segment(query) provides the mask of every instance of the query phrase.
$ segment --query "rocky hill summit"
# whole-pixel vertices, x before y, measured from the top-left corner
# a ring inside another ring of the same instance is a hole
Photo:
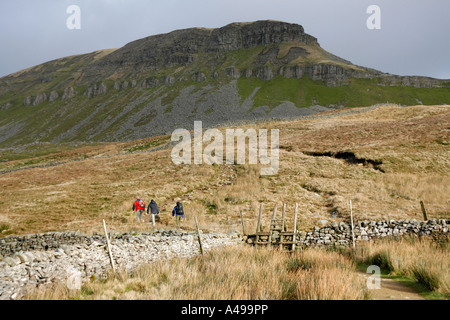
[[[86,73],[92,76],[96,75],[96,70],[114,72],[129,72],[140,73],[178,66],[184,66],[203,58],[198,54],[205,53],[221,53],[244,49],[250,49],[260,46],[265,46],[279,44],[285,42],[298,42],[306,44],[317,44],[317,39],[305,33],[303,27],[299,25],[273,21],[260,21],[253,23],[233,23],[218,29],[194,28],[174,31],[167,34],[157,35],[134,41],[117,50],[100,60],[93,63]],[[289,53],[291,58],[297,57],[302,54],[306,54],[305,50],[293,51]],[[259,60],[256,65],[262,66],[265,61]],[[214,59],[210,60],[212,66]]]
[[[218,29],[191,28],[153,36],[134,41],[118,49],[107,49],[50,61],[0,78],[0,147],[41,142],[102,141],[130,140],[171,133],[175,128],[191,128],[194,120],[202,120],[205,126],[216,126],[227,123],[297,117],[337,107],[364,106],[387,102],[407,105],[416,104],[441,104],[450,102],[450,81],[421,77],[396,76],[353,64],[322,49],[315,37],[307,34],[302,26],[278,21],[257,21],[249,23],[233,23]]]

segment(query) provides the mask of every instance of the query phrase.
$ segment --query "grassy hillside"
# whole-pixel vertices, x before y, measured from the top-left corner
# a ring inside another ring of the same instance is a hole
[[[349,220],[348,200],[352,200],[355,219],[421,219],[419,200],[424,201],[431,218],[448,218],[450,213],[448,175],[449,169],[449,155],[448,126],[450,115],[449,106],[415,106],[409,107],[385,106],[380,108],[348,109],[324,113],[316,119],[262,123],[245,127],[280,129],[280,170],[276,176],[260,176],[260,165],[174,165],[170,157],[171,148],[158,150],[170,141],[170,136],[121,143],[74,145],[37,145],[22,149],[1,151],[1,159],[11,159],[0,163],[0,182],[3,187],[0,193],[0,225],[6,226],[1,235],[73,229],[89,232],[102,230],[101,219],[113,217],[115,230],[146,229],[149,225],[137,226],[131,211],[131,202],[138,194],[149,201],[152,197],[159,203],[162,210],[160,227],[173,227],[175,222],[170,215],[170,209],[177,199],[184,201],[188,212],[185,227],[194,228],[193,216],[197,215],[202,225],[212,230],[240,230],[240,210],[250,231],[255,228],[259,202],[265,206],[264,220],[266,224],[274,204],[286,203],[288,207],[288,223],[292,223],[293,204],[297,201],[300,211],[300,228],[308,229],[322,219],[339,222]],[[378,168],[324,155],[339,151],[353,152],[357,158],[381,162]]]
[[[161,127],[159,134],[169,132],[176,128],[175,124],[169,120],[173,115],[178,115],[181,111],[173,106],[173,101],[179,96],[181,91],[189,87],[194,88],[190,94],[201,93],[195,105],[202,105],[206,100],[211,99],[225,86],[230,84],[230,78],[216,78],[206,82],[184,81],[169,85],[162,85],[152,89],[145,89],[138,86],[118,91],[110,88],[107,93],[89,99],[83,93],[85,89],[77,88],[77,96],[64,102],[59,99],[52,102],[47,101],[37,106],[25,107],[21,105],[0,111],[1,116],[0,124],[4,129],[4,137],[0,143],[0,148],[36,142],[68,142],[129,140],[131,135],[155,128],[156,121],[166,121]],[[348,84],[336,87],[329,87],[322,81],[313,81],[306,75],[300,79],[286,78],[278,76],[267,82],[254,77],[240,77],[237,81],[237,89],[235,93],[242,102],[256,92],[252,99],[253,106],[250,110],[265,106],[270,107],[267,116],[272,116],[269,111],[286,101],[294,103],[297,108],[306,108],[314,105],[348,107],[368,106],[381,103],[391,103],[403,105],[414,105],[420,103],[427,105],[450,103],[450,90],[446,88],[419,88],[399,86],[378,86],[378,79],[348,79]],[[210,119],[215,119],[215,114],[223,112],[223,106],[211,105],[207,111],[198,111],[194,108],[178,127],[192,124],[191,119],[202,120],[209,114]],[[132,124],[128,121],[137,115],[140,119]],[[23,103],[25,94],[14,99]],[[224,121],[219,116],[218,123]],[[156,104],[161,107],[148,107]],[[233,118],[229,121],[239,121]],[[242,110],[244,116],[246,111]],[[183,98],[179,102],[183,103]]]
[[[241,77],[238,81],[239,92],[243,98],[248,98],[255,88],[260,88],[254,97],[254,108],[262,106],[268,106],[272,109],[285,101],[293,102],[298,107],[308,107],[314,105],[328,106],[329,105],[351,107],[369,106],[380,103],[389,103],[403,105],[415,105],[419,102],[425,105],[443,104],[450,99],[450,90],[447,88],[419,88],[400,86],[380,86],[380,78],[368,79],[348,79],[348,84],[336,87],[327,87],[323,81],[314,81],[306,75],[300,79],[289,79],[279,76],[271,81],[264,81],[256,78],[246,79]]]

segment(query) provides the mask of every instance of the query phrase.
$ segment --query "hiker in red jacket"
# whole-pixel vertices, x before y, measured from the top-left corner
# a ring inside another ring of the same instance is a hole
[[[137,197],[135,202],[133,204],[133,212],[136,212],[137,216],[137,220],[138,222],[142,222],[142,215],[145,210],[145,202],[138,197]]]

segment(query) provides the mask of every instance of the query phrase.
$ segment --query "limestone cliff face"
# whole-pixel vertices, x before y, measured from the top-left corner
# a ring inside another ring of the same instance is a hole
[[[258,21],[253,23],[233,23],[221,28],[215,29],[194,28],[174,31],[167,34],[157,35],[134,41],[117,50],[99,61],[91,65],[91,69],[87,71],[87,75],[94,76],[98,71],[106,77],[108,68],[117,72],[131,70],[136,72],[148,70],[154,70],[181,65],[185,65],[195,62],[199,53],[220,53],[242,49],[250,49],[262,45],[279,44],[283,42],[300,42],[306,44],[317,43],[317,39],[305,33],[301,25],[275,21]]]
[[[222,28],[216,29],[211,32],[208,40],[208,44],[205,51],[212,52],[254,48],[260,45],[278,44],[282,42],[293,42],[297,41],[306,44],[317,43],[317,39],[305,33],[304,28],[300,25],[274,21],[258,21],[254,23],[237,23],[231,24]]]

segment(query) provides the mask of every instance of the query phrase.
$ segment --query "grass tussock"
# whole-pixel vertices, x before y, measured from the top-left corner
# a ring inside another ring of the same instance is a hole
[[[70,291],[61,287],[30,292],[25,299],[108,299],[167,299],[171,300],[186,299],[200,300],[204,299],[223,300],[253,300],[268,299],[281,300],[304,299],[362,299],[367,298],[364,279],[355,273],[355,264],[348,258],[335,252],[316,249],[298,252],[291,256],[285,253],[268,249],[258,249],[251,247],[231,247],[209,251],[205,256],[188,259],[173,259],[169,261],[162,261],[143,266],[130,275],[123,272],[105,281],[97,281],[85,283],[80,291]]]

